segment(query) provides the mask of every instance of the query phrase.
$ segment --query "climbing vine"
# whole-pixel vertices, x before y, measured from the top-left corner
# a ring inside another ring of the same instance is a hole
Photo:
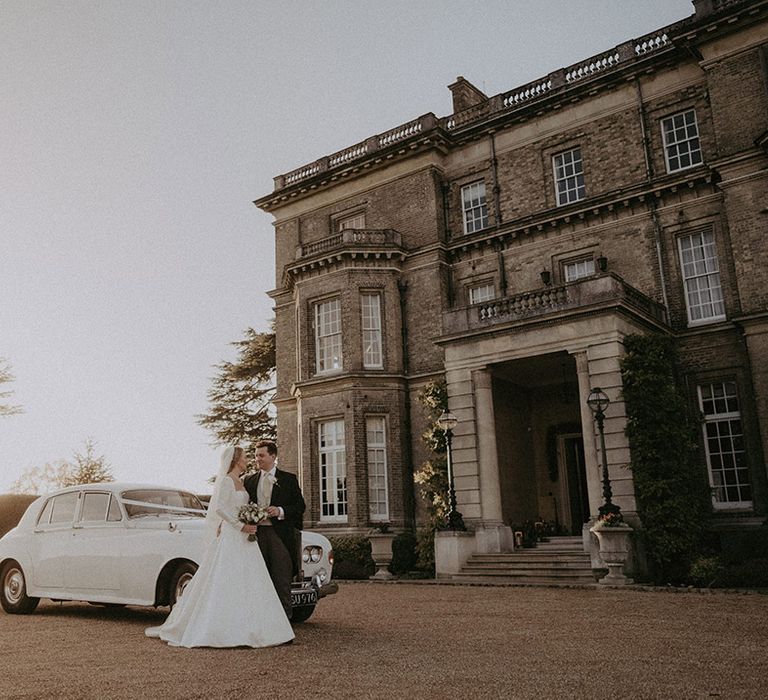
[[[672,339],[661,335],[629,335],[624,340],[626,353],[621,362],[623,392],[627,414],[627,434],[631,450],[631,462],[638,512],[643,523],[646,551],[654,570],[654,578],[659,582],[679,581],[685,577],[700,545],[711,509],[707,479],[701,464],[697,438],[697,419],[692,413],[678,379],[678,359]]]
[[[434,568],[434,532],[444,524],[449,508],[447,496],[448,485],[445,434],[438,424],[437,419],[448,406],[447,387],[443,381],[428,383],[421,391],[418,397],[428,416],[429,427],[422,435],[423,440],[432,453],[430,459],[424,462],[414,473],[414,481],[418,485],[420,494],[426,505],[429,516],[427,526],[418,532],[417,550],[420,568],[429,570]]]

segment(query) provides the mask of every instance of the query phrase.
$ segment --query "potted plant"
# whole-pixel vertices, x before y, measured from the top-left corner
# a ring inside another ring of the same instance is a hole
[[[388,580],[394,577],[389,570],[389,566],[392,561],[392,542],[395,535],[389,531],[389,523],[383,523],[370,532],[368,536],[371,546],[371,555],[376,566],[376,572],[369,578],[379,580]]]
[[[589,530],[596,535],[598,540],[600,557],[608,568],[608,574],[598,581],[599,583],[609,585],[624,585],[633,582],[623,574],[623,567],[627,559],[629,548],[629,538],[633,530],[630,526],[626,524],[620,512],[610,511],[601,514],[594,526]]]

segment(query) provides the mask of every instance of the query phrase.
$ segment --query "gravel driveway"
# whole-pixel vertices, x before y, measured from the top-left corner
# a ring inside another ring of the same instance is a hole
[[[402,583],[341,583],[339,593],[324,600],[309,623],[297,626],[295,644],[271,649],[175,649],[143,636],[144,627],[162,622],[163,612],[139,608],[113,610],[77,603],[42,603],[34,616],[0,615],[0,696],[18,698],[188,698],[473,698],[768,698],[768,595],[678,593],[625,590],[489,587]]]

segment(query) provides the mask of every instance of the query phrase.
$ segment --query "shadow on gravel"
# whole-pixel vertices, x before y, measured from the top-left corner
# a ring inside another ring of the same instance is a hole
[[[147,608],[110,605],[95,605],[79,603],[56,603],[40,607],[32,616],[36,617],[52,617],[115,620],[131,620],[140,621],[149,625],[162,623],[168,615],[168,609],[158,610]]]

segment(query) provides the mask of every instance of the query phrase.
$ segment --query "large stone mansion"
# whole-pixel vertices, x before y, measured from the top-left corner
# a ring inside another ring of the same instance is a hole
[[[276,265],[277,415],[282,464],[299,473],[308,506],[305,525],[320,530],[363,533],[380,523],[404,529],[422,517],[412,473],[429,455],[421,437],[428,425],[417,395],[432,380],[446,381],[450,408],[458,419],[453,446],[458,508],[475,537],[474,551],[506,551],[511,547],[510,527],[531,519],[555,520],[574,535],[593,522],[602,501],[600,445],[586,400],[591,388],[599,385],[612,400],[606,415],[607,456],[614,497],[629,521],[637,521],[619,363],[626,334],[666,333],[676,338],[691,405],[701,414],[701,478],[710,480],[713,528],[748,527],[764,522],[768,508],[768,156],[768,0],[695,0],[691,17],[490,98],[461,76],[451,87],[454,114],[440,118],[430,113],[275,178],[274,191],[255,203],[275,217]]]

